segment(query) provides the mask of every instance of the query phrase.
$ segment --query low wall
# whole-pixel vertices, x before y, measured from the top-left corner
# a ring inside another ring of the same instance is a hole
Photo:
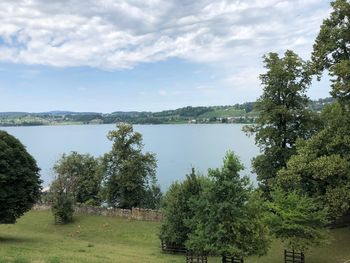
[[[82,205],[77,205],[74,209],[76,213],[86,214],[93,215],[99,215],[113,217],[119,217],[136,220],[145,221],[153,221],[158,222],[162,221],[163,217],[160,211],[156,210],[149,209],[135,208],[129,209],[109,208],[105,208],[92,206]],[[44,204],[38,204],[33,207],[33,210],[40,211],[44,211],[51,210],[51,206]]]

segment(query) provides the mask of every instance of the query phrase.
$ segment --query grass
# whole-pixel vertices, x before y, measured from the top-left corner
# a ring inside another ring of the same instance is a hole
[[[0,262],[26,263],[31,262],[42,263],[83,262],[120,262],[124,263],[149,262],[155,263],[160,262],[167,262],[172,263],[185,262],[184,256],[169,255],[160,253],[158,235],[159,224],[152,222],[130,221],[125,219],[97,216],[75,215],[75,223],[63,226],[53,225],[53,219],[50,212],[37,212],[31,211],[24,216],[14,225],[0,225]],[[333,241],[325,247],[311,250],[306,256],[306,263],[341,263],[350,259],[350,228],[332,230]],[[247,258],[245,263],[282,263],[283,246],[275,241],[269,254],[260,258]],[[216,258],[210,258],[209,263],[217,263],[221,261]]]

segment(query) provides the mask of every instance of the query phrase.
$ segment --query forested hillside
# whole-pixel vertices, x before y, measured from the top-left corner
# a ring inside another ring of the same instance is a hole
[[[128,112],[118,111],[110,113],[84,112],[56,111],[36,113],[20,112],[0,112],[0,126],[25,126],[48,125],[88,124],[108,124],[121,122],[125,122],[133,124],[155,124],[188,123],[253,123],[259,114],[254,108],[255,102],[248,102],[241,104],[218,106],[204,106],[194,107],[190,106],[172,110],[167,110],[159,112],[142,112],[132,111]],[[314,111],[321,111],[325,105],[332,103],[335,100],[331,98],[326,98],[310,102],[310,108]]]

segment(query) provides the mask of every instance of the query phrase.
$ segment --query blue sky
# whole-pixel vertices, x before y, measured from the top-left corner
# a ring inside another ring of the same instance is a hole
[[[33,112],[59,110],[110,112],[120,110],[157,111],[191,105],[224,105],[256,100],[261,93],[258,76],[263,70],[261,57],[269,51],[282,53],[287,49],[292,49],[305,59],[309,58],[313,42],[322,21],[330,12],[329,1],[313,0],[200,0],[196,1],[180,0],[120,0],[80,1],[74,0],[46,1],[42,0],[18,1],[2,0],[0,6],[0,111],[28,111]],[[327,97],[329,90],[329,81],[325,78],[320,82],[315,82],[308,92],[311,98]]]

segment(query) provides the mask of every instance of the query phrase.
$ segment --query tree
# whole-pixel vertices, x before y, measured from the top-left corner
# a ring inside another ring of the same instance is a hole
[[[325,19],[315,42],[312,57],[313,67],[315,71],[319,76],[324,70],[328,70],[333,78],[332,81],[332,95],[338,102],[323,109],[322,117],[324,124],[323,130],[318,133],[308,140],[299,142],[297,148],[297,155],[292,157],[288,163],[286,168],[281,170],[279,174],[280,185],[286,189],[296,189],[311,197],[319,199],[323,207],[327,209],[331,218],[334,219],[347,213],[350,208],[350,120],[350,59],[349,55],[350,41],[349,28],[350,3],[345,0],[336,0],[331,3],[333,10],[329,18]]]
[[[325,108],[322,114],[322,119],[324,119],[325,125],[324,129],[306,141],[299,141],[297,147],[297,154],[292,157],[289,161],[286,168],[279,170],[279,184],[286,190],[294,189],[300,191],[309,196],[320,200],[323,207],[327,209],[330,217],[334,219],[341,216],[349,211],[350,207],[350,119],[348,115],[344,115],[343,107],[338,102]]]
[[[54,220],[56,224],[66,224],[72,222],[73,220],[74,209],[73,204],[73,198],[72,193],[71,193],[67,191],[66,183],[63,178],[59,175],[57,179],[55,181],[55,186],[52,190],[52,212],[54,216]]]
[[[308,138],[316,131],[317,123],[317,116],[307,109],[309,101],[306,95],[306,91],[311,82],[311,77],[309,73],[309,65],[305,62],[292,51],[287,50],[281,59],[277,53],[270,53],[264,56],[264,63],[267,70],[265,74],[259,75],[263,86],[263,93],[256,103],[256,108],[259,112],[259,116],[256,121],[256,125],[244,127],[246,132],[255,134],[255,139],[256,143],[260,148],[263,154],[254,158],[252,164],[262,188],[268,193],[272,186],[278,170],[285,166],[288,160],[295,152],[295,143],[298,138]]]
[[[160,209],[160,206],[163,194],[162,193],[160,186],[155,182],[147,186],[145,196],[143,199],[143,204],[142,202],[141,207],[152,209]]]
[[[208,181],[205,177],[199,176],[193,168],[191,173],[187,175],[185,180],[182,183],[176,182],[171,185],[163,198],[161,208],[164,218],[160,232],[160,238],[167,243],[179,247],[184,247],[185,243],[188,239],[188,236],[191,230],[187,222],[193,217],[195,212],[193,206],[191,205],[191,201],[199,198],[200,195],[203,190],[205,185]]]
[[[328,70],[331,76],[335,78],[332,79],[332,96],[339,99],[341,101],[345,100],[349,102],[350,100],[350,19],[350,3],[346,0],[336,0],[331,3],[333,10],[329,18],[324,20],[319,33],[315,41],[314,48],[313,46],[312,60],[316,74],[320,75],[324,70]]]
[[[269,243],[267,228],[263,224],[262,218],[263,212],[261,204],[261,200],[257,194],[252,195],[253,190],[247,177],[240,177],[239,172],[244,168],[238,158],[232,152],[228,152],[224,160],[224,166],[220,169],[210,169],[208,173],[211,182],[203,192],[200,197],[192,200],[192,205],[196,214],[189,221],[191,231],[189,235],[189,240],[185,243],[190,250],[217,255],[231,255],[236,256],[261,255],[266,254]]]
[[[15,223],[17,218],[21,216],[31,208],[35,202],[39,200],[41,192],[41,185],[42,181],[40,180],[39,169],[34,159],[26,150],[19,140],[4,131],[0,131],[0,223],[5,224],[10,224]]]
[[[108,137],[113,143],[112,150],[104,156],[104,189],[106,200],[110,206],[130,209],[133,207],[139,207],[145,205],[144,200],[147,195],[147,189],[156,182],[155,172],[156,170],[156,159],[155,154],[149,152],[143,153],[142,135],[138,132],[134,132],[132,125],[126,124],[118,124],[117,129],[109,132]]]
[[[305,195],[302,195],[295,191],[286,192],[280,189],[275,189],[271,194],[272,200],[267,205],[270,211],[267,215],[266,220],[272,232],[275,236],[283,241],[286,248],[293,250],[298,250],[304,252],[309,248],[313,246],[317,246],[323,244],[327,239],[327,234],[325,228],[327,221],[327,213],[324,209],[320,208],[318,203],[313,199]]]
[[[80,154],[76,152],[72,152],[69,155],[63,154],[53,167],[54,172],[58,175],[57,180],[52,183],[51,190],[52,190],[56,187],[63,188],[65,192],[69,193],[72,197],[74,202],[81,203],[98,204],[100,203],[99,194],[102,178],[101,161],[88,154]]]

